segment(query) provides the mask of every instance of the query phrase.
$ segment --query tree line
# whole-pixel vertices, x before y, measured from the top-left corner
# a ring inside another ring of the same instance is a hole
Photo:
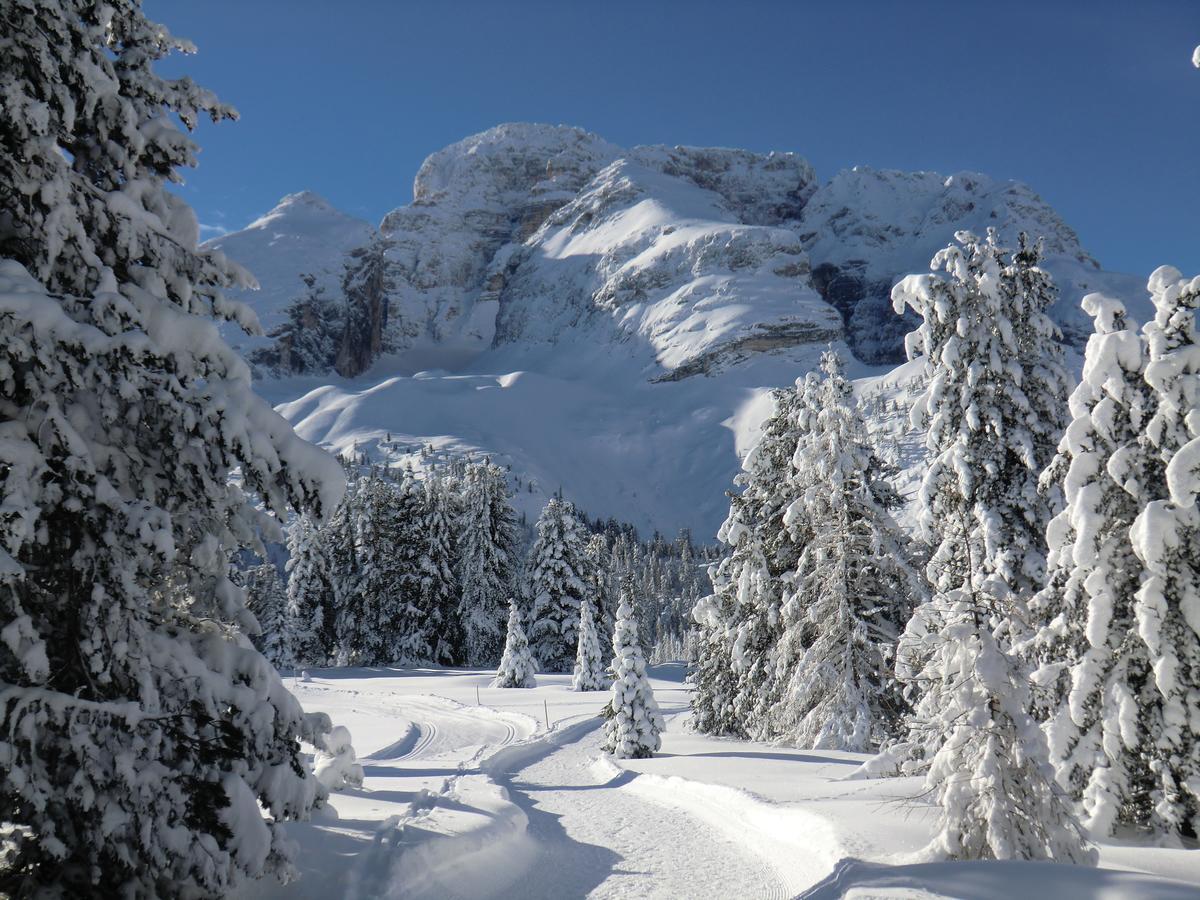
[[[253,641],[280,670],[330,665],[442,665],[495,666],[501,657],[511,600],[526,630],[535,663],[543,672],[569,671],[574,660],[582,604],[591,604],[600,646],[611,643],[621,581],[629,581],[643,652],[687,651],[688,611],[705,589],[704,561],[713,551],[696,547],[686,529],[674,542],[657,535],[645,542],[629,524],[590,519],[562,497],[551,497],[530,534],[513,508],[505,469],[489,460],[455,460],[448,464],[429,463],[421,474],[405,468],[384,468],[352,456],[344,460],[348,488],[336,511],[319,527],[306,515],[297,516],[287,529],[287,560],[282,569],[270,561],[248,566],[238,572],[260,627]]]

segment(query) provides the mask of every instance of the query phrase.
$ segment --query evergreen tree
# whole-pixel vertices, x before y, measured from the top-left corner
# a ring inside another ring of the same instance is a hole
[[[244,581],[247,598],[247,606],[259,625],[258,633],[253,637],[253,644],[276,669],[281,670],[293,666],[292,642],[287,615],[287,597],[277,569],[273,564],[267,563],[252,567],[244,573]]]
[[[605,721],[602,749],[618,758],[648,758],[660,749],[663,722],[645,670],[645,660],[637,636],[638,629],[634,610],[631,583],[623,584],[614,637],[612,669],[613,673],[612,696],[604,711]]]
[[[1149,502],[1136,517],[1131,532],[1133,548],[1144,567],[1142,582],[1135,599],[1134,618],[1147,650],[1160,710],[1152,740],[1144,747],[1157,780],[1151,824],[1158,831],[1191,838],[1200,833],[1200,547],[1200,510],[1196,502],[1200,489],[1200,352],[1197,348],[1196,310],[1200,305],[1200,277],[1185,280],[1176,269],[1165,265],[1152,274],[1148,284],[1157,314],[1143,329],[1149,356],[1144,377],[1152,392],[1155,411],[1145,427],[1144,438],[1147,448],[1165,468],[1167,497]]]
[[[985,241],[960,231],[958,242],[935,256],[931,267],[946,273],[907,277],[892,290],[897,312],[910,305],[924,320],[908,341],[909,353],[925,357],[928,385],[913,414],[929,420],[928,446],[933,455],[920,495],[922,525],[937,545],[927,568],[935,596],[917,610],[900,645],[898,674],[920,688],[920,701],[909,723],[910,741],[899,751],[930,762],[926,783],[941,807],[938,834],[930,848],[934,854],[954,858],[1044,858],[1079,862],[1090,858],[1071,812],[1054,784],[1045,739],[1028,712],[1028,672],[1007,643],[1018,633],[1025,589],[1042,576],[1041,540],[1033,529],[1045,527],[1048,510],[1036,489],[1038,430],[1029,420],[1045,405],[1029,398],[1047,379],[1029,376],[1034,350],[1015,338],[1018,333],[1052,335],[1053,327],[1043,323],[1014,326],[1014,317],[1045,317],[1037,296],[1014,291],[1012,269],[991,231]]]
[[[347,602],[338,609],[338,636],[340,665],[417,665],[431,663],[434,650],[431,625],[422,602],[422,557],[426,551],[426,543],[423,489],[407,477],[399,485],[375,472],[359,480],[346,511],[353,537],[350,555],[356,568]]]
[[[576,691],[589,691],[602,690],[608,687],[608,680],[606,676],[591,604],[586,597],[581,601],[577,651],[572,681],[572,689]]]
[[[426,488],[407,473],[400,482],[390,484],[391,503],[388,513],[388,541],[383,550],[389,572],[387,583],[391,585],[389,592],[380,597],[381,625],[388,646],[381,661],[403,666],[424,665],[447,658],[453,651],[453,635],[446,632],[446,624],[442,618],[453,601],[449,567],[452,562],[447,533],[432,534]]]
[[[1087,344],[1082,381],[1070,398],[1072,421],[1044,478],[1061,481],[1066,506],[1048,525],[1049,569],[1047,584],[1030,605],[1033,620],[1041,625],[1030,645],[1030,657],[1042,667],[1035,679],[1047,692],[1038,705],[1047,711],[1046,731],[1059,782],[1080,805],[1084,822],[1092,834],[1108,834],[1116,823],[1146,825],[1151,819],[1155,781],[1142,748],[1151,744],[1156,708],[1147,653],[1134,620],[1134,600],[1142,570],[1130,541],[1130,526],[1146,501],[1148,486],[1161,481],[1161,470],[1152,476],[1153,462],[1139,445],[1138,436],[1152,409],[1144,374],[1143,342],[1126,322],[1122,303],[1095,293],[1083,298],[1083,307],[1095,320],[1095,331]]]
[[[821,524],[802,551],[796,570],[786,578],[782,615],[785,631],[776,654],[777,678],[783,687],[782,701],[773,708],[774,733],[788,736],[799,746],[859,751],[878,746],[897,731],[904,706],[899,686],[895,681],[891,657],[900,630],[924,592],[919,578],[907,562],[905,541],[884,505],[891,491],[881,491],[874,476],[879,467],[868,444],[863,423],[837,354],[827,351],[822,360],[822,378],[815,393],[820,402],[798,423],[800,434],[793,478],[798,497],[788,517]]]
[[[537,538],[531,550],[529,562],[530,631],[529,636],[532,651],[542,670],[550,672],[570,671],[575,657],[580,602],[587,596],[586,575],[585,536],[571,503],[553,497],[545,507],[536,527]]]
[[[466,472],[461,511],[458,521],[458,580],[461,586],[458,614],[462,635],[464,663],[474,666],[491,665],[498,661],[503,643],[502,626],[505,605],[516,584],[519,540],[515,518],[508,496],[503,470],[489,462],[469,466]]]
[[[325,527],[321,528],[319,540],[328,561],[334,611],[335,651],[335,663],[340,666],[356,664],[361,656],[357,651],[359,620],[362,613],[362,595],[359,589],[360,568],[356,548],[356,524],[360,516],[360,481],[351,470],[344,498]],[[347,462],[343,461],[345,468],[351,468]]]
[[[797,450],[797,421],[802,412],[812,408],[816,376],[799,381],[793,390],[775,392],[775,411],[764,424],[762,438],[747,456],[736,482],[743,487],[742,494],[730,495],[730,512],[717,537],[730,549],[725,559],[709,569],[714,594],[697,603],[692,616],[700,626],[697,662],[689,678],[694,685],[692,726],[707,733],[766,739],[773,737],[771,711],[780,696],[772,657],[783,630],[780,615],[782,575],[794,569],[808,534],[807,524],[797,517],[784,521],[796,498],[791,481],[792,459]]]
[[[1087,847],[1073,812],[1055,784],[1044,736],[1028,712],[1029,684],[1024,672],[1001,647],[986,618],[1004,603],[1006,587],[998,574],[982,581],[938,594],[934,601],[942,606],[943,629],[926,671],[943,678],[941,716],[934,724],[944,730],[945,741],[932,760],[926,782],[939,808],[935,837],[926,851],[931,858],[960,859],[1040,859],[1076,863],[1095,863],[1096,852]]]
[[[1059,329],[1046,313],[1057,300],[1057,292],[1050,274],[1040,267],[1043,254],[1042,241],[1030,242],[1025,232],[1018,235],[1018,247],[1007,259],[1002,272],[1002,285],[1011,309],[1009,319],[1021,369],[1021,393],[1028,403],[1029,413],[1025,423],[1028,431],[1028,447],[1021,450],[1033,459],[1033,473],[1028,480],[1027,491],[1055,458],[1060,440],[1071,418],[1062,398],[1070,396],[1073,386],[1072,379],[1066,368]],[[1023,539],[1022,546],[1037,549],[1032,558],[1026,556],[1024,578],[1017,575],[1009,576],[1011,586],[1026,598],[1045,584],[1045,527],[1050,517],[1061,508],[1063,500],[1058,485],[1041,483],[1042,502],[1027,501],[1022,508],[1021,527],[1034,530],[1033,538]],[[1025,524],[1030,518],[1035,520],[1030,527]]]
[[[606,537],[602,534],[593,534],[589,539],[585,548],[590,576],[587,587],[592,600],[598,644],[602,647],[610,646],[615,625],[618,592],[615,588],[611,567],[612,555]]]
[[[458,612],[460,590],[456,574],[455,531],[458,519],[453,496],[437,472],[433,472],[424,482],[424,520],[422,529],[425,539],[424,553],[420,557],[420,605],[423,611],[423,626],[433,662],[448,665],[456,663],[462,655],[462,638]]]
[[[345,305],[328,296],[313,274],[303,274],[301,278],[305,291],[285,309],[286,322],[270,335],[275,340],[273,345],[253,351],[249,357],[252,362],[280,373],[322,373],[330,371],[336,362],[340,339],[344,329]]]
[[[335,616],[336,611],[330,564],[326,551],[327,532],[316,528],[309,515],[300,515],[288,529],[287,598],[286,616],[294,663],[298,667],[327,665],[334,651],[336,643]]]
[[[493,687],[504,688],[532,688],[536,686],[535,669],[529,646],[521,621],[520,611],[514,598],[510,603],[505,646],[496,677],[493,682]]]
[[[407,599],[400,583],[401,572],[395,554],[398,542],[396,493],[393,487],[374,474],[359,481],[353,495],[353,503],[346,508],[354,540],[351,547],[356,565],[353,593],[354,605],[347,604],[338,610],[340,665],[385,665],[396,659],[394,640],[396,629],[392,620],[395,605]]]
[[[195,145],[175,124],[232,118],[235,113],[189,79],[167,80],[154,73],[157,61],[189,46],[146,18],[133,0],[94,3],[47,0],[5,5],[0,41],[0,210],[0,396],[4,434],[0,475],[0,685],[0,894],[12,896],[226,896],[246,877],[288,875],[292,850],[280,822],[307,816],[319,792],[299,753],[306,719],[272,667],[238,632],[253,626],[242,592],[228,578],[230,555],[243,547],[264,555],[258,532],[275,541],[289,504],[325,516],[339,500],[341,476],[329,458],[303,441],[251,388],[249,369],[219,337],[214,317],[256,328],[253,314],[221,293],[251,280],[219,254],[198,249],[196,217],[165,185],[195,161]],[[257,511],[246,491],[262,499]]]

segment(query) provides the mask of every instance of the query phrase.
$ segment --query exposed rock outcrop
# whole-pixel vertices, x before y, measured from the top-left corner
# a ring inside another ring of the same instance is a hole
[[[443,347],[463,358],[490,348],[567,342],[620,347],[655,380],[716,371],[761,352],[786,353],[786,341],[815,342],[843,336],[858,358],[875,364],[899,361],[912,320],[893,313],[889,289],[902,275],[928,269],[930,258],[960,230],[996,228],[1007,242],[1022,231],[1045,238],[1047,264],[1063,294],[1053,313],[1072,341],[1087,331],[1076,305],[1083,292],[1113,286],[1059,215],[1027,186],[968,172],[950,176],[850,168],[819,187],[810,164],[795,154],[712,148],[645,146],[625,150],[579,128],[519,123],[498,126],[431,154],[415,177],[413,202],[386,215],[380,227],[382,254],[370,278],[334,280],[327,263],[318,277],[327,290],[341,290],[347,302],[344,331],[336,336],[338,372],[362,373],[381,352],[424,359]],[[291,197],[245,232],[223,238],[220,245],[258,274],[274,298],[286,268],[313,272],[313,231],[329,227],[338,252],[376,245],[376,233],[305,192]],[[789,333],[784,344],[755,335]],[[263,318],[279,316],[270,302]]]

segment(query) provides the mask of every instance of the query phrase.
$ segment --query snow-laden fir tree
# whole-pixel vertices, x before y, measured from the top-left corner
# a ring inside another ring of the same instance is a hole
[[[1055,359],[1058,351],[1049,349],[1039,358],[1029,339],[1018,341],[1016,336],[1041,334],[1048,343],[1056,333],[1051,323],[1014,325],[1014,317],[1048,318],[1033,300],[1048,301],[1044,293],[1018,297],[1008,252],[997,245],[991,230],[984,241],[965,231],[955,235],[959,243],[936,254],[931,267],[947,274],[912,276],[897,284],[892,294],[897,311],[909,306],[924,318],[920,327],[907,338],[908,354],[925,358],[927,386],[912,407],[913,425],[927,427],[926,443],[932,457],[918,496],[920,525],[933,550],[926,569],[935,601],[918,606],[898,646],[897,671],[919,703],[910,720],[910,765],[928,763],[946,735],[941,725],[942,680],[935,671],[922,672],[941,639],[944,607],[935,595],[961,588],[997,572],[1008,586],[1004,607],[988,611],[984,620],[999,633],[1005,650],[1024,632],[1025,604],[1044,577],[1045,530],[1050,514],[1049,501],[1038,489],[1038,475],[1050,461],[1039,457],[1041,426],[1032,423],[1036,410],[1051,408],[1049,400],[1028,396],[1049,382],[1044,374],[1029,377],[1026,373]]]
[[[247,607],[258,623],[258,632],[252,639],[254,644],[268,661],[279,670],[293,666],[292,642],[287,614],[287,595],[277,569],[271,562],[251,567],[242,574],[247,598]]]
[[[246,877],[287,875],[293,850],[280,822],[306,816],[319,792],[299,753],[307,720],[273,668],[241,633],[254,624],[228,574],[231,554],[243,547],[265,555],[257,534],[280,540],[278,521],[292,504],[323,517],[337,504],[343,479],[332,459],[305,442],[252,390],[249,368],[220,338],[214,317],[256,327],[252,312],[224,297],[221,289],[251,280],[219,254],[198,249],[196,217],[165,185],[195,161],[195,144],[176,127],[235,115],[189,79],[167,80],[155,74],[154,64],[175,50],[191,50],[126,0],[104,3],[47,0],[5,4],[0,33],[0,210],[0,634],[0,894],[11,896],[227,896]]]
[[[359,480],[352,495],[353,501],[345,510],[352,533],[352,552],[356,567],[353,589],[339,606],[338,618],[339,665],[378,665],[391,663],[395,658],[393,618],[396,604],[406,602],[406,592],[400,584],[402,571],[396,560],[398,537],[397,521],[399,512],[395,487],[380,476],[373,474]],[[334,527],[342,524],[335,520]]]
[[[509,604],[509,612],[504,650],[493,686],[500,688],[532,688],[536,686],[535,675],[535,665],[521,620],[520,609],[513,598]]]
[[[1031,602],[1032,620],[1040,625],[1026,652],[1040,667],[1035,679],[1046,695],[1038,704],[1047,710],[1046,732],[1060,783],[1080,806],[1081,817],[1091,834],[1109,834],[1115,824],[1146,825],[1151,820],[1155,782],[1144,748],[1153,740],[1157,710],[1146,647],[1138,636],[1133,604],[1143,571],[1130,540],[1130,526],[1163,477],[1138,438],[1153,409],[1145,379],[1143,342],[1127,319],[1121,302],[1096,293],[1084,296],[1082,306],[1095,320],[1095,332],[1087,343],[1082,380],[1069,399],[1073,419],[1044,478],[1060,481],[1066,506],[1048,525],[1049,567],[1047,585]]]
[[[586,534],[571,502],[552,497],[544,509],[536,527],[537,536],[528,559],[529,639],[532,652],[541,669],[548,672],[566,672],[571,670],[575,657],[580,601],[588,595],[587,579]]]
[[[609,683],[591,602],[585,597],[581,602],[576,659],[572,680],[572,689],[576,691],[591,691],[607,689]]]
[[[382,625],[389,648],[383,661],[402,666],[421,665],[441,661],[453,653],[453,634],[446,634],[444,617],[452,603],[449,566],[452,562],[449,535],[444,532],[436,536],[430,532],[436,526],[430,521],[426,487],[406,472],[400,482],[391,484],[392,506],[390,511],[391,545],[385,551],[393,585],[390,595],[381,599]]]
[[[510,504],[504,473],[500,467],[486,461],[470,466],[466,472],[457,531],[458,549],[458,579],[461,589],[458,611],[463,647],[463,662],[473,666],[494,665],[499,659],[504,640],[503,626],[507,601],[514,591],[517,577],[519,537],[514,513]]]
[[[361,515],[360,488],[367,480],[358,477],[357,467],[344,458],[342,464],[348,479],[343,500],[318,535],[324,558],[328,564],[334,613],[334,662],[340,666],[350,665],[358,659],[355,652],[362,601],[362,595],[358,588],[361,573],[356,546],[357,524]]]
[[[345,303],[330,297],[312,274],[302,274],[301,279],[304,286],[304,292],[283,311],[287,321],[269,335],[275,339],[270,346],[254,350],[249,357],[252,363],[279,373],[322,373],[330,371],[335,363],[344,326]]]
[[[717,536],[729,548],[727,556],[709,569],[714,594],[699,600],[691,615],[700,627],[697,661],[689,677],[694,685],[692,725],[702,732],[765,739],[773,737],[771,711],[779,697],[773,655],[782,630],[780,611],[782,575],[794,569],[807,536],[807,526],[799,517],[785,525],[784,516],[796,498],[791,484],[792,462],[797,440],[796,422],[801,410],[810,408],[816,381],[806,377],[793,389],[774,392],[775,410],[763,425],[763,437],[747,456],[736,480],[743,492],[730,495],[730,511]]]
[[[631,585],[628,580],[622,587],[616,627],[614,632],[612,670],[612,697],[604,710],[605,722],[601,749],[619,758],[648,758],[660,749],[663,723],[645,668],[645,658],[640,645]]]
[[[940,807],[938,830],[928,852],[935,857],[1091,860],[1073,813],[1055,783],[1044,736],[1029,713],[1028,669],[1009,645],[1024,609],[1022,594],[1041,574],[1041,540],[1032,529],[1045,526],[1047,510],[1036,490],[1037,438],[1029,418],[1049,404],[1033,402],[1027,393],[1048,382],[1029,375],[1035,351],[1014,338],[1017,333],[1054,335],[1050,325],[1016,326],[1014,317],[1046,316],[1034,295],[1017,296],[1006,252],[997,246],[992,231],[984,241],[960,231],[957,242],[933,257],[934,274],[907,277],[894,288],[892,298],[898,312],[909,306],[924,319],[907,341],[910,356],[924,356],[928,385],[914,409],[914,419],[929,422],[927,443],[933,457],[919,495],[921,524],[936,546],[927,568],[934,596],[917,610],[898,648],[898,675],[919,690],[918,706],[909,720],[909,740],[894,752],[928,763],[927,786]]]
[[[1036,481],[1055,458],[1059,443],[1071,417],[1062,400],[1072,393],[1073,381],[1066,368],[1059,329],[1047,313],[1057,298],[1057,291],[1050,274],[1039,266],[1044,253],[1042,240],[1031,242],[1024,232],[1018,235],[1018,247],[1006,258],[1002,273],[1002,285],[1011,306],[1011,341],[1016,343],[1021,370],[1021,393],[1030,406],[1026,423],[1029,445],[1027,452],[1034,460]],[[1044,495],[1041,502],[1028,501],[1020,506],[1023,517],[1039,520],[1042,528],[1030,539],[1018,530],[1023,547],[1036,548],[1036,553],[1026,552],[1023,570],[1007,577],[1013,588],[1026,598],[1044,585],[1046,547],[1044,528],[1050,517],[1061,509],[1062,499],[1058,486],[1038,481]]]
[[[294,662],[297,667],[325,666],[333,655],[336,644],[336,611],[330,560],[326,551],[327,530],[318,529],[310,516],[304,514],[297,517],[288,529],[287,542],[289,557],[287,564],[287,623]]]
[[[869,445],[864,424],[839,358],[832,350],[823,355],[815,402],[797,422],[799,438],[793,461],[793,485],[798,495],[786,517],[816,523],[795,570],[784,578],[782,616],[784,631],[774,658],[781,697],[771,710],[773,733],[789,737],[797,746],[857,751],[878,747],[898,730],[905,703],[894,676],[892,656],[899,633],[924,593],[921,580],[908,562],[906,542],[886,507],[893,492],[878,480],[880,465]]]
[[[942,716],[934,724],[944,729],[945,740],[931,762],[926,783],[939,807],[935,835],[924,854],[933,859],[1026,859],[1095,864],[1096,852],[1087,846],[1074,813],[1055,781],[1043,734],[1029,711],[1029,681],[1022,667],[1003,649],[988,622],[989,615],[1005,605],[1007,589],[1001,576],[994,574],[963,587],[938,593],[934,601],[941,605],[942,634],[925,670],[942,678]]]
[[[1140,636],[1146,646],[1160,707],[1152,742],[1143,747],[1157,780],[1151,824],[1158,831],[1194,838],[1200,831],[1200,507],[1196,506],[1200,489],[1200,348],[1197,343],[1196,311],[1200,304],[1200,276],[1185,280],[1176,269],[1164,265],[1151,274],[1148,286],[1157,313],[1143,329],[1148,351],[1145,378],[1153,393],[1154,412],[1144,430],[1147,447],[1165,467],[1167,496],[1151,501],[1142,509],[1132,527],[1133,548],[1144,567],[1143,580],[1135,599],[1134,614]]]
[[[462,641],[458,611],[460,590],[456,574],[456,547],[455,532],[458,520],[455,498],[436,471],[424,481],[423,518],[420,531],[424,538],[424,552],[419,555],[419,604],[421,611],[421,629],[429,646],[430,660],[436,664],[455,664],[460,658]]]
[[[326,734],[320,736],[314,760],[314,776],[330,791],[342,790],[348,787],[361,787],[364,779],[364,771],[362,765],[358,762],[349,730],[344,726],[335,726]]]
[[[615,624],[618,592],[614,580],[612,568],[612,553],[605,535],[601,534],[593,534],[588,540],[585,550],[588,558],[588,569],[590,576],[588,580],[589,595],[592,601],[598,642],[601,647],[611,646],[612,634]]]

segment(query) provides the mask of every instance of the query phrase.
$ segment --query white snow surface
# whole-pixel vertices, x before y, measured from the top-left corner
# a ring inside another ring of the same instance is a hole
[[[245,898],[491,898],[944,897],[1003,898],[1018,896],[1185,898],[1200,891],[1200,861],[1194,852],[1117,842],[1103,844],[1099,869],[1043,863],[917,863],[911,855],[927,843],[935,820],[919,778],[874,780],[850,776],[867,756],[827,751],[816,752],[697,735],[686,730],[687,699],[682,664],[651,667],[653,689],[668,723],[661,753],[650,760],[615,761],[600,752],[600,710],[608,693],[570,691],[570,675],[540,675],[534,690],[491,689],[489,670],[325,669],[293,687],[307,710],[324,712],[352,732],[363,757],[365,784],[333,794],[330,809],[313,822],[286,826],[301,846],[299,879],[288,886],[256,883],[242,891]]]

